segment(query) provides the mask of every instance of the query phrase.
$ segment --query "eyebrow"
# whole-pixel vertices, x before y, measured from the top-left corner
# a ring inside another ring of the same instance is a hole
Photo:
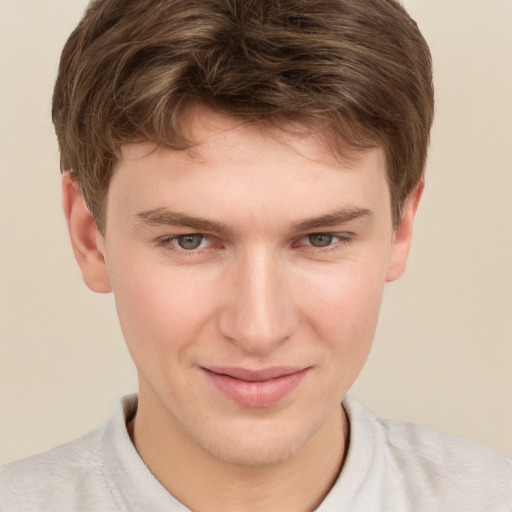
[[[292,226],[292,231],[297,233],[319,228],[332,227],[355,220],[362,217],[369,217],[373,216],[373,212],[367,208],[353,207],[347,207],[315,218],[307,219],[300,221]]]
[[[139,212],[136,215],[144,224],[157,226],[162,225],[178,227],[189,227],[195,230],[200,231],[223,233],[233,233],[233,228],[225,223],[199,217],[191,216],[178,212],[173,212],[163,207]],[[372,216],[373,214],[370,209],[355,207],[344,208],[318,217],[303,220],[293,224],[291,228],[291,232],[298,233],[318,228],[330,227],[342,224],[359,218]]]
[[[198,231],[205,231],[223,233],[233,232],[231,227],[224,223],[211,220],[199,217],[190,216],[179,212],[174,212],[162,207],[150,210],[142,211],[136,214],[138,218],[142,220],[144,224],[157,226],[164,225],[178,227],[189,227]]]

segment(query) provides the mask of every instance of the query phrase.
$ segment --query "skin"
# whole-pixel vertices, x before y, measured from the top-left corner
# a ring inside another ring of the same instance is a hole
[[[155,147],[149,142],[125,146],[109,187],[105,238],[98,232],[75,183],[68,175],[63,178],[63,201],[74,251],[87,285],[96,292],[114,292],[123,334],[139,374],[139,409],[129,428],[135,445],[150,470],[170,492],[192,510],[312,510],[323,500],[341,470],[348,440],[348,425],[340,402],[363,367],[374,336],[384,285],[403,274],[411,239],[413,220],[422,190],[420,185],[406,203],[399,228],[393,229],[384,158],[380,149],[366,150],[348,159],[335,158],[318,135],[273,134],[257,126],[242,125],[226,117],[204,110],[190,120],[190,133],[198,144],[186,152]],[[248,406],[235,402],[212,382],[210,369],[221,367],[257,370],[280,367],[307,369],[296,387],[275,403],[263,406]]]

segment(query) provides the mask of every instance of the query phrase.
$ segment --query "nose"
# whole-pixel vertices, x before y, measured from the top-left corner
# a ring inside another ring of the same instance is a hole
[[[270,250],[261,249],[250,251],[236,261],[230,269],[226,294],[227,299],[220,313],[219,326],[222,335],[247,353],[261,356],[269,353],[293,335],[297,327],[298,321],[290,288],[287,284],[284,266],[285,262],[280,262]]]

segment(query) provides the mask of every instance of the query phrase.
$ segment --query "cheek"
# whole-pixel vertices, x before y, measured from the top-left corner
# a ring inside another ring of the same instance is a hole
[[[302,284],[299,293],[302,298],[303,304],[302,309],[306,315],[310,313],[311,317],[317,319],[317,327],[330,332],[339,332],[340,330],[364,332],[376,322],[382,297],[386,272],[385,265],[377,264],[369,265],[364,262],[356,261],[333,268],[323,269],[319,272],[302,275]]]
[[[322,360],[329,374],[345,391],[357,376],[369,353],[374,338],[382,297],[386,268],[385,261],[375,260],[372,265],[365,261],[356,261],[306,276],[299,292],[302,299],[301,309],[305,322],[312,331],[313,339],[322,340],[325,350],[322,354]]]
[[[165,358],[165,353],[185,351],[194,339],[198,339],[214,308],[213,293],[208,287],[208,280],[195,278],[194,273],[171,267],[164,264],[145,265],[136,261],[126,261],[118,266],[116,274],[112,280],[112,284],[121,327],[130,352],[136,361],[142,358]]]

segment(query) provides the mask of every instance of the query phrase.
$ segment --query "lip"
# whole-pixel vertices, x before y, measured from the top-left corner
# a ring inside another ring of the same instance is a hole
[[[292,392],[300,383],[311,367],[286,367],[282,366],[253,370],[243,368],[225,367],[216,367],[202,368],[205,374],[220,392],[239,405],[254,408],[260,408],[269,407],[277,403]]]

